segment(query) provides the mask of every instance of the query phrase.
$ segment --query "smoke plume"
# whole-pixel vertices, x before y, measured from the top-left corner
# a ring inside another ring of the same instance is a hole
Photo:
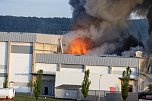
[[[148,49],[148,53],[152,54],[152,0],[144,0],[142,4],[137,5],[136,10],[139,14],[143,14],[142,15],[147,17],[148,22],[149,26],[148,33],[149,31],[149,40],[147,42]]]
[[[151,4],[152,4],[151,0],[70,0],[69,3],[72,6],[73,10],[73,14],[71,30],[67,36],[66,34],[65,40],[69,40],[66,42],[67,46],[66,49],[71,42],[70,40],[74,39],[78,37],[84,37],[90,38],[93,45],[91,47],[88,54],[96,54],[100,55],[107,54],[113,54],[122,55],[131,49],[132,50],[137,50],[137,46],[142,47],[143,50],[146,47],[140,40],[126,32],[128,27],[128,24],[127,24],[129,17],[132,12],[145,12],[149,10],[149,11],[148,15],[150,12],[149,8],[152,8]]]

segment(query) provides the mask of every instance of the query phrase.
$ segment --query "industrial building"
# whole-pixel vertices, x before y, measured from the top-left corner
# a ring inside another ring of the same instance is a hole
[[[43,70],[42,85],[42,95],[49,95],[54,96],[58,98],[63,98],[78,99],[79,93],[83,79],[84,75],[84,71],[88,69],[90,70],[90,81],[91,79],[90,91],[96,91],[100,90],[105,91],[110,91],[112,87],[117,91],[121,91],[121,83],[122,73],[128,66],[131,67],[132,72],[131,77],[129,84],[130,84],[129,88],[130,92],[139,92],[145,90],[146,85],[149,81],[145,78],[140,76],[140,72],[144,71],[147,67],[147,63],[148,59],[140,57],[130,57],[108,56],[103,56],[99,57],[95,56],[80,55],[62,54],[61,43],[62,35],[53,35],[33,33],[26,33],[4,32],[0,32],[0,88],[3,88],[3,83],[7,77],[10,87],[13,82],[13,86],[16,92],[23,92],[27,93],[31,92],[31,89],[27,87],[27,84],[30,80],[35,79],[35,75],[37,75],[37,71],[41,69]]]

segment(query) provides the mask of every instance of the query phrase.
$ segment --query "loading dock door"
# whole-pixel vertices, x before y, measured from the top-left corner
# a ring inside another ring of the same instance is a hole
[[[48,87],[44,87],[44,95],[48,95]]]
[[[47,95],[54,96],[54,82],[49,81],[51,82],[43,81],[42,84],[42,93],[43,95]]]

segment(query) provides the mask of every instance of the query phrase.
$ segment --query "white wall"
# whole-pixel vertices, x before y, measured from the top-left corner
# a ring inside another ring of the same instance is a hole
[[[56,64],[48,64],[40,63],[36,63],[36,71],[34,72],[36,72],[41,69],[42,71],[43,69],[43,73],[55,73],[57,71],[58,65]]]
[[[78,73],[70,72],[62,72],[58,71],[57,73],[56,71],[56,77],[55,81],[56,79],[55,86],[55,87],[59,86],[63,84],[74,85],[81,85],[83,79],[84,73],[80,73],[76,72]]]
[[[111,74],[108,74],[108,72],[110,68],[105,66],[85,66],[87,67],[85,68],[90,70],[90,79],[91,81],[90,90],[99,90],[99,80],[100,82],[100,90],[110,91],[110,87],[116,87],[116,91],[120,91],[120,85],[121,83],[119,78],[123,77],[122,76],[122,72],[127,68],[125,67],[112,67],[111,72],[112,70]],[[68,85],[81,85],[81,84],[83,80],[84,74],[82,71],[81,73],[70,71],[71,72],[60,71],[56,73],[56,82],[55,87],[65,84]],[[137,69],[135,68],[131,68],[132,72],[131,78],[132,76],[132,78],[136,78],[137,73]],[[99,76],[102,75],[101,77]],[[116,74],[117,73],[119,74]]]
[[[32,91],[27,87],[25,86],[15,86],[14,88],[16,92],[24,92],[22,93],[28,92],[28,93]]]
[[[11,42],[11,45],[16,45],[27,46],[31,46],[33,44],[29,43],[17,42]]]
[[[0,65],[6,65],[7,63],[7,50],[8,52],[7,47],[7,42],[0,42]]]
[[[122,76],[123,71],[126,70],[126,67],[112,67],[112,74],[114,74]],[[137,68],[133,67],[135,68],[131,67],[131,72],[132,70],[131,77],[132,78],[137,78]]]
[[[11,53],[10,60],[10,81],[16,82],[27,83],[28,83],[30,78],[30,74],[28,73],[31,73],[32,63],[32,55],[26,54],[17,54]]]
[[[65,64],[61,65],[60,71],[67,72],[77,72],[81,73],[84,72],[84,66],[82,65],[68,65]]]
[[[22,81],[23,82],[28,82],[29,78],[28,77],[31,70],[30,67],[31,69],[31,63],[30,63],[32,59],[31,55],[21,54],[11,54],[11,55],[10,59],[11,57],[10,65],[10,81],[18,82]]]
[[[56,82],[55,87],[57,87],[64,84],[69,85],[81,85],[82,81],[83,81],[84,73],[78,73],[62,72],[57,72],[56,75]],[[100,83],[100,88],[101,88],[100,90],[103,90],[109,91],[110,89],[110,87],[116,87],[117,92],[119,89],[119,77],[117,75],[107,74],[103,74],[100,79],[101,85]],[[99,90],[99,79],[100,75],[99,73],[90,73],[90,78],[89,78],[91,81],[90,90]]]
[[[109,70],[108,66],[86,66],[86,70],[89,69],[90,71],[90,73],[94,73],[107,74],[108,72],[108,68]]]
[[[92,74],[94,73],[90,74],[91,85],[90,86],[90,90],[99,90],[99,87],[100,89],[101,90],[110,91],[110,87],[116,87],[116,90],[119,91],[119,87],[120,81],[118,76],[110,74],[102,74],[101,78],[100,75],[101,74]],[[100,81],[100,88],[99,86],[99,80]]]
[[[70,68],[61,68],[61,71],[66,72],[71,72],[75,73],[76,72],[82,73],[83,71],[83,69]]]
[[[32,70],[32,54],[28,54],[16,53],[11,53],[10,56],[10,68],[9,75],[10,73],[9,77],[10,77],[9,81],[13,81],[15,84],[14,83],[16,91],[19,92],[28,92],[28,89],[26,85],[29,81],[31,79],[31,75],[30,74]],[[11,45],[18,45],[29,46],[32,44],[30,43],[11,43]]]
[[[112,71],[111,72],[111,74],[119,75],[121,77],[124,70],[126,70],[127,67],[111,67],[111,69],[112,70],[108,70],[110,69],[110,67],[106,66],[86,66],[86,70],[89,69],[90,71],[90,73],[97,73],[104,74],[108,74],[108,71]],[[137,78],[137,68],[135,67],[131,67],[132,72],[131,77],[132,78]]]
[[[7,46],[7,42],[0,42],[0,65],[2,68],[0,68],[0,73],[7,73],[7,67],[6,69],[7,63],[7,55],[8,57],[7,53],[8,51]],[[2,88],[3,87],[4,77],[0,77],[0,88]],[[3,68],[4,66],[6,68]]]

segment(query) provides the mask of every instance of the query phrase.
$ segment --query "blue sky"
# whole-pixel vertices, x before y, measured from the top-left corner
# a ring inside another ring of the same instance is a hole
[[[32,16],[41,17],[71,17],[72,15],[72,10],[69,4],[68,3],[69,0],[0,0],[0,15],[5,15],[22,16],[29,16],[34,17]]]

